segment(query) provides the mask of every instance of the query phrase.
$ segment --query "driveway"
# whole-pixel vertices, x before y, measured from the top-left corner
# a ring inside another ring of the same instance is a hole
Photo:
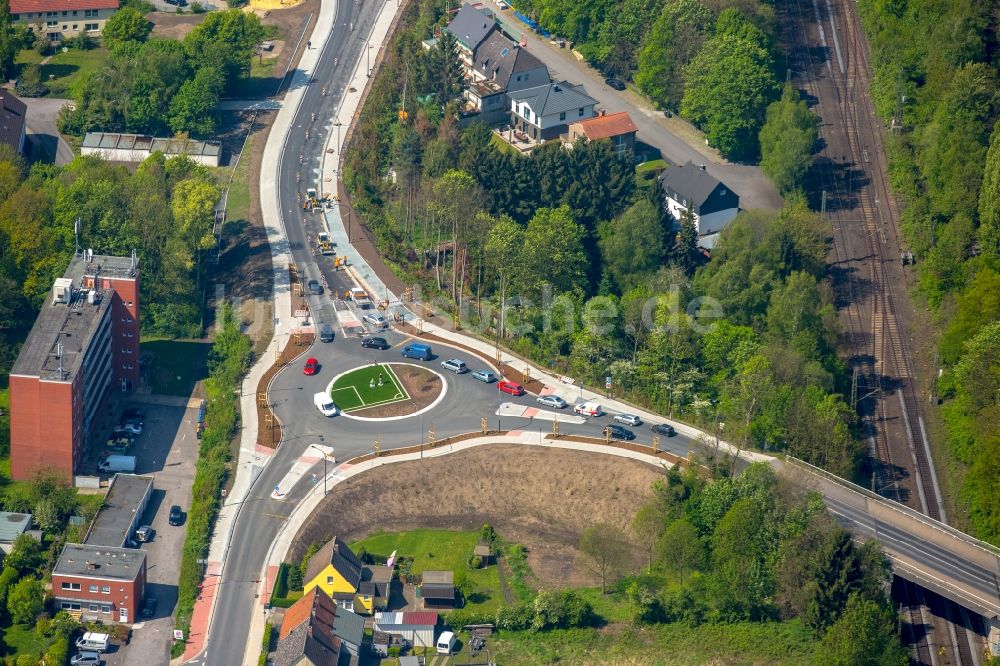
[[[107,666],[123,666],[127,664],[168,663],[173,626],[172,615],[175,609],[181,557],[186,530],[184,526],[168,526],[169,506],[177,504],[186,512],[190,506],[192,485],[198,453],[198,441],[195,435],[195,424],[197,416],[197,400],[186,407],[162,404],[136,403],[145,413],[144,432],[137,440],[133,452],[137,457],[137,474],[151,474],[154,479],[153,492],[142,522],[156,530],[154,541],[140,545],[147,552],[147,575],[146,596],[159,600],[155,617],[133,624],[132,642],[106,657]]]
[[[729,163],[713,149],[705,144],[703,135],[688,123],[676,117],[667,119],[662,112],[652,108],[647,100],[630,89],[622,92],[615,91],[604,83],[605,76],[575,56],[571,50],[553,45],[515,18],[511,9],[500,11],[494,4],[487,7],[498,16],[506,32],[516,39],[524,37],[531,52],[545,63],[553,80],[567,80],[571,83],[584,84],[589,95],[599,102],[598,106],[610,113],[627,111],[638,128],[638,139],[660,150],[665,159],[674,164],[682,164],[689,160],[697,164],[705,164],[709,173],[725,183],[740,196],[740,206],[745,209],[754,208],[777,210],[782,206],[782,199],[768,178],[761,173],[759,167]]]
[[[66,105],[72,103],[72,100],[46,97],[34,98],[20,97],[27,107],[26,116],[26,151],[32,161],[54,162],[57,166],[67,164],[75,158],[74,150],[62,139],[56,128],[56,122],[59,111]]]

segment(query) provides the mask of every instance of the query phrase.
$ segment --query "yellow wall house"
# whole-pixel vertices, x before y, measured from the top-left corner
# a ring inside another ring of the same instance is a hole
[[[355,596],[359,589],[362,579],[362,564],[346,543],[335,536],[321,548],[310,560],[307,566],[305,579],[304,592],[307,592],[314,587],[318,587],[328,595],[339,605],[349,610],[355,611]]]

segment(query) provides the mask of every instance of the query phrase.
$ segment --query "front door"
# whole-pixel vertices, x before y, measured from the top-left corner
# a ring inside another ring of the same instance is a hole
[[[123,606],[119,608],[119,623],[128,623],[128,609]]]

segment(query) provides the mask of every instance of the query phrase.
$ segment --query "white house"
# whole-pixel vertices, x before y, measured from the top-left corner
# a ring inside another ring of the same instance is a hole
[[[679,223],[689,209],[693,213],[695,227],[699,236],[703,236],[719,232],[733,220],[739,211],[739,196],[724,184],[708,173],[704,165],[695,165],[689,161],[682,166],[668,168],[659,177],[664,194],[667,209]]]
[[[511,102],[511,124],[515,129],[524,133],[536,141],[546,141],[557,137],[567,131],[568,123],[595,117],[596,100],[590,97],[582,85],[575,86],[565,81],[508,92]]]
[[[76,37],[81,34],[98,35],[102,30],[107,20],[119,7],[119,0],[11,0],[9,7],[11,22],[29,26],[47,36],[50,41],[58,42],[67,37]]]
[[[376,612],[374,620],[374,630],[400,636],[411,642],[414,647],[434,647],[438,620],[438,613],[429,611],[405,612],[396,611],[392,612]]]

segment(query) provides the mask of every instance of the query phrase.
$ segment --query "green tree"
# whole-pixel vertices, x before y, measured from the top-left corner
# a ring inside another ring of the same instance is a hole
[[[41,581],[32,577],[24,577],[11,587],[7,599],[7,609],[12,619],[15,624],[27,624],[33,622],[44,608],[44,589]]]
[[[10,73],[18,47],[16,35],[10,16],[10,4],[9,0],[0,0],[0,73],[6,75]]]
[[[772,521],[767,517],[770,509],[765,502],[749,498],[743,498],[736,501],[718,524],[712,536],[713,591],[718,609],[724,619],[759,621],[771,616],[772,600],[775,585],[770,559],[776,546]]]
[[[667,526],[657,544],[658,558],[666,570],[677,576],[683,585],[691,573],[702,570],[707,558],[705,547],[693,525],[681,517]]]
[[[256,14],[238,9],[230,9],[224,11],[212,12],[184,38],[184,48],[194,65],[194,69],[199,70],[206,66],[217,69],[223,73],[226,87],[230,85],[239,77],[249,73],[251,60],[255,53],[255,49],[264,37],[264,29]]]
[[[763,123],[766,107],[776,95],[778,87],[773,74],[771,56],[762,46],[739,36],[723,33],[708,40],[686,69],[686,85],[680,113],[705,132],[709,143],[729,159],[740,161],[755,159],[759,153],[758,132]]]
[[[436,90],[437,103],[443,107],[461,95],[463,80],[462,68],[458,56],[457,38],[448,31],[443,31],[432,54],[432,69]]]
[[[767,107],[765,123],[760,132],[761,168],[781,192],[788,192],[799,188],[812,162],[812,153],[818,137],[817,129],[818,117],[810,111],[806,103],[789,83],[784,88],[781,98]]]
[[[986,156],[978,205],[979,223],[979,238],[981,246],[984,252],[994,257],[1000,256],[1000,125],[995,124],[990,139],[989,147]]]
[[[817,666],[904,666],[910,662],[908,654],[898,640],[896,633],[896,618],[890,609],[874,601],[853,597],[841,617],[828,630],[814,652],[813,663]]]
[[[629,554],[629,549],[625,534],[618,528],[606,523],[597,523],[585,529],[581,536],[580,543],[580,551],[584,558],[585,565],[593,572],[600,577],[602,594],[606,593],[608,582],[613,580],[626,566]]]
[[[635,83],[661,108],[678,110],[684,93],[684,71],[699,51],[711,29],[714,19],[713,13],[698,0],[676,0],[666,3],[647,34],[644,45],[638,56],[638,70],[635,76]]]
[[[544,284],[550,284],[555,292],[584,292],[588,263],[583,246],[583,229],[574,221],[568,205],[554,209],[542,208],[537,210],[526,228],[520,263],[520,281],[532,295],[540,295]]]
[[[662,536],[666,527],[665,519],[662,506],[655,498],[651,498],[642,503],[632,518],[631,529],[638,542],[647,549],[647,569],[651,571],[652,567],[654,549]]]
[[[511,283],[511,279],[517,269],[518,263],[524,244],[524,230],[508,216],[502,214],[496,224],[489,230],[485,246],[485,252],[488,263],[496,271],[499,284],[500,305],[499,332],[500,337],[504,338],[504,316],[507,300],[506,295]]]
[[[197,136],[211,136],[215,131],[215,108],[226,83],[221,70],[206,66],[198,70],[194,77],[182,84],[170,103],[170,127],[176,133],[187,133]]]
[[[664,254],[663,228],[660,222],[659,213],[647,199],[643,198],[635,203],[616,219],[602,224],[599,229],[599,245],[605,270],[623,291],[635,287],[658,269],[662,262]]]
[[[107,21],[101,32],[101,37],[104,43],[110,48],[114,48],[126,42],[144,42],[152,30],[152,25],[138,9],[129,6],[125,6],[116,11]]]
[[[939,342],[939,349],[942,362],[951,365],[955,364],[961,356],[965,342],[976,335],[984,326],[991,322],[1000,320],[1000,272],[988,266],[983,266],[972,276],[964,290],[955,297],[955,313],[949,320]]]

